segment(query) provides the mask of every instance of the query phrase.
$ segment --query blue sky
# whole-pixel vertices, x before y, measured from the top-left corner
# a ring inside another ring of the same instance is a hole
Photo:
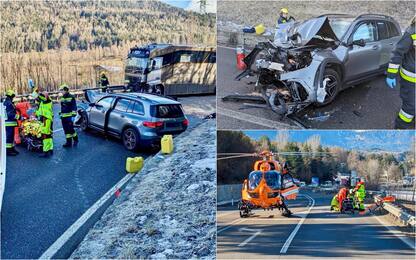
[[[308,130],[304,131],[288,130],[289,137],[290,141],[303,142],[313,135],[319,135],[321,138],[321,144],[325,146],[338,146],[347,149],[369,150],[378,149],[394,152],[400,152],[409,151],[411,147],[412,141],[415,137],[415,131],[377,131],[368,130],[370,131],[354,130]],[[271,140],[275,139],[276,135],[279,131],[274,130],[266,131],[247,130],[242,132],[254,139],[257,139],[264,135],[268,136]]]
[[[188,7],[191,1],[192,0],[160,0],[163,2],[171,5],[174,6],[181,8],[185,8]]]

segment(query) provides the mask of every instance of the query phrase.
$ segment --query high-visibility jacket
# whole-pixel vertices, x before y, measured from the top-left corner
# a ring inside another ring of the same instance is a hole
[[[365,185],[363,181],[362,183],[361,181],[356,184],[355,191],[358,197],[363,198],[365,197],[365,193],[366,193],[365,189]]]
[[[286,23],[291,21],[295,21],[295,19],[291,16],[290,16],[287,18],[284,17],[280,15],[278,19],[277,24],[281,24]]]
[[[72,117],[76,116],[77,107],[76,106],[76,101],[73,95],[66,93],[60,98],[61,110],[60,116],[61,118]]]
[[[40,101],[38,105],[38,108],[36,112],[36,116],[40,117],[46,115],[44,114],[51,115],[52,118],[53,116],[53,104],[51,100],[49,99],[45,100],[47,101]]]
[[[17,126],[17,119],[19,119],[19,115],[16,110],[16,108],[11,97],[7,96],[4,101],[3,104],[5,107],[6,116],[5,121],[5,126],[8,127],[13,126],[11,127]]]
[[[388,78],[395,78],[398,73],[403,79],[412,83],[416,83],[415,66],[415,53],[416,37],[415,26],[409,26],[406,30],[401,38],[397,43],[392,53],[390,61],[388,66],[387,73]]]
[[[52,129],[53,115],[52,102],[49,98],[48,100],[40,102],[38,110],[36,112],[43,124],[41,128],[41,132],[44,139],[47,138],[51,138],[52,136]]]

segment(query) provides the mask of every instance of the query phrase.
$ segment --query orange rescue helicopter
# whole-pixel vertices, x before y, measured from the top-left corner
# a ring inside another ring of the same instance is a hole
[[[276,153],[268,151],[264,151],[258,154],[250,154],[236,153],[231,156],[223,158],[217,160],[246,157],[260,157],[262,160],[257,160],[254,164],[254,169],[244,181],[242,187],[241,196],[242,198],[238,205],[238,208],[240,212],[240,217],[248,217],[253,209],[257,209],[272,210],[276,208],[282,211],[282,215],[288,217],[292,214],[285,202],[287,200],[292,200],[296,199],[299,191],[299,189],[290,173],[286,162],[282,163],[275,159]],[[278,154],[297,154],[297,153],[280,153]]]

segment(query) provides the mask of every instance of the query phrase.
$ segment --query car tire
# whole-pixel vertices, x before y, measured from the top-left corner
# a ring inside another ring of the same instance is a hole
[[[81,130],[83,131],[87,131],[88,129],[88,119],[85,113],[82,113],[81,116],[79,125]]]
[[[326,68],[323,75],[323,79],[328,78],[330,79],[329,83],[327,83],[326,88],[327,95],[325,98],[323,103],[322,103],[317,102],[313,104],[318,107],[322,107],[327,105],[333,102],[333,101],[338,94],[341,88],[341,83],[340,76],[337,71],[331,68]]]
[[[131,127],[128,127],[124,129],[122,133],[122,141],[125,148],[130,151],[137,151],[139,147],[140,140],[140,136],[138,131],[135,129]]]

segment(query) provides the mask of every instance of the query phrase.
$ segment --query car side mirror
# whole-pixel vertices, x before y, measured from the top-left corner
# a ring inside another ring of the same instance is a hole
[[[366,44],[364,40],[365,39],[358,39],[360,40],[356,40],[352,42],[352,45],[356,45],[362,47],[364,47]]]

